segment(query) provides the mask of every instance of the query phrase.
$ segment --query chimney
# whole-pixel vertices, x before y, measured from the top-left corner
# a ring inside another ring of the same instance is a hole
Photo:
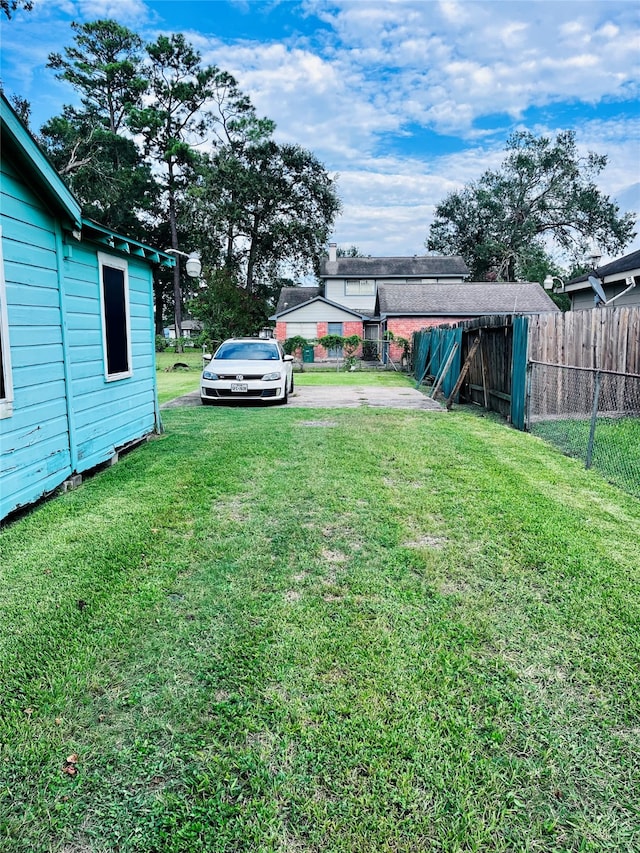
[[[329,262],[336,262],[337,258],[337,245],[334,241],[333,243],[329,243]]]

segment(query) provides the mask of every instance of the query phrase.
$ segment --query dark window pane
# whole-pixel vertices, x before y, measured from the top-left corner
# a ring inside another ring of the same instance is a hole
[[[5,399],[6,395],[5,385],[4,366],[4,359],[2,346],[3,346],[1,330],[0,331],[0,399]]]
[[[124,270],[103,266],[103,283],[107,360],[107,375],[129,372],[128,355],[127,324]]]

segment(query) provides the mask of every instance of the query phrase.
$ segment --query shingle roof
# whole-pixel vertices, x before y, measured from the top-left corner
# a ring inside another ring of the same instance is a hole
[[[280,293],[275,313],[278,314],[295,307],[314,298],[320,294],[320,288],[316,287],[283,287]]]
[[[293,313],[298,309],[310,303],[322,303],[333,308],[339,309],[342,312],[363,319],[367,319],[372,316],[371,312],[363,312],[355,308],[344,305],[327,299],[323,296],[318,294],[306,300],[304,300],[292,305],[287,305],[281,310],[276,310],[276,313],[268,318],[271,320],[277,320],[283,316],[287,317]],[[312,291],[312,288],[304,288],[304,290]]]
[[[466,277],[471,273],[461,256],[413,256],[407,257],[338,258],[333,262],[326,259],[321,262],[320,277],[325,278],[419,278]]]
[[[475,316],[501,313],[539,313],[559,310],[555,304],[538,283],[521,283],[484,282],[457,284],[432,284],[382,285],[378,287],[377,306],[379,315],[462,316]]]
[[[595,270],[596,274],[601,280],[613,275],[620,274],[620,278],[624,278],[624,274],[640,268],[640,249],[599,267]],[[586,273],[566,282],[566,286],[583,282],[588,285],[588,276],[593,273]]]

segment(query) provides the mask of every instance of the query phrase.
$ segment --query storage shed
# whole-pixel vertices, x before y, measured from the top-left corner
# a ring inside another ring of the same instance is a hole
[[[80,206],[2,95],[1,99],[0,316],[0,519],[56,489],[69,478],[114,458],[118,451],[160,428],[156,386],[153,305],[153,265],[174,266],[173,257],[113,232],[82,217]]]

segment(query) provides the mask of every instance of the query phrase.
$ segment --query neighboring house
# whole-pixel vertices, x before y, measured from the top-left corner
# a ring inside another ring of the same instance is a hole
[[[600,267],[591,272],[575,278],[565,284],[563,291],[567,293],[571,299],[571,310],[590,309],[595,306],[594,293],[588,281],[589,275],[595,275],[601,281],[607,302],[622,293],[621,297],[610,303],[616,307],[629,306],[640,306],[640,249]],[[627,280],[635,280],[635,286],[629,290]]]
[[[378,291],[375,314],[380,326],[382,338],[389,332],[394,336],[410,340],[413,332],[433,326],[452,323],[481,316],[500,314],[533,314],[558,311],[558,307],[538,283],[471,282],[457,285],[408,285],[404,288],[381,286]],[[391,347],[392,358],[399,355],[399,347]]]
[[[72,476],[115,458],[118,450],[143,438],[160,426],[156,389],[152,287],[152,265],[174,266],[174,258],[82,218],[79,205],[2,95],[1,98],[0,318],[0,518],[52,491]]]
[[[333,302],[320,295],[320,288],[302,288],[288,287],[282,289],[274,317],[276,324],[275,337],[282,342],[288,338],[300,336],[310,341],[319,339],[327,335],[339,335],[345,337],[353,335],[363,336],[363,324],[369,316]],[[315,346],[315,358],[319,359],[341,357],[341,351],[326,351],[322,346]]]
[[[276,321],[276,336],[280,341],[298,335],[310,340],[316,340],[330,333],[347,337],[356,334],[364,339],[375,341],[380,339],[380,321],[375,317],[376,295],[381,287],[401,287],[429,282],[435,284],[442,282],[459,285],[469,276],[469,269],[460,256],[448,257],[430,256],[362,258],[337,257],[336,244],[329,244],[329,258],[322,261],[320,274],[321,288],[283,288],[275,313],[271,319]],[[326,353],[321,347],[316,347],[316,358],[335,357],[339,352]]]
[[[196,338],[202,331],[203,327],[200,321],[187,319],[182,321],[182,336],[186,339]],[[175,324],[171,324],[167,328],[169,340],[175,340],[176,336],[175,331]]]
[[[469,270],[461,256],[366,257],[337,257],[335,244],[329,244],[329,258],[322,261],[319,275],[323,286],[322,292],[326,299],[365,314],[373,314],[377,292],[380,285],[398,285],[432,283],[463,283],[469,276]]]
[[[309,340],[316,340],[326,334],[357,335],[372,343],[364,348],[365,356],[375,354],[397,360],[402,356],[402,344],[381,345],[386,338],[402,338],[410,341],[413,332],[435,325],[454,323],[460,320],[492,314],[529,314],[559,310],[541,286],[536,283],[467,282],[468,269],[460,257],[368,258],[335,258],[335,246],[330,246],[330,258],[321,265],[323,288],[283,288],[274,317],[276,321],[276,337],[281,340],[299,335]],[[316,348],[317,358],[335,355]]]

